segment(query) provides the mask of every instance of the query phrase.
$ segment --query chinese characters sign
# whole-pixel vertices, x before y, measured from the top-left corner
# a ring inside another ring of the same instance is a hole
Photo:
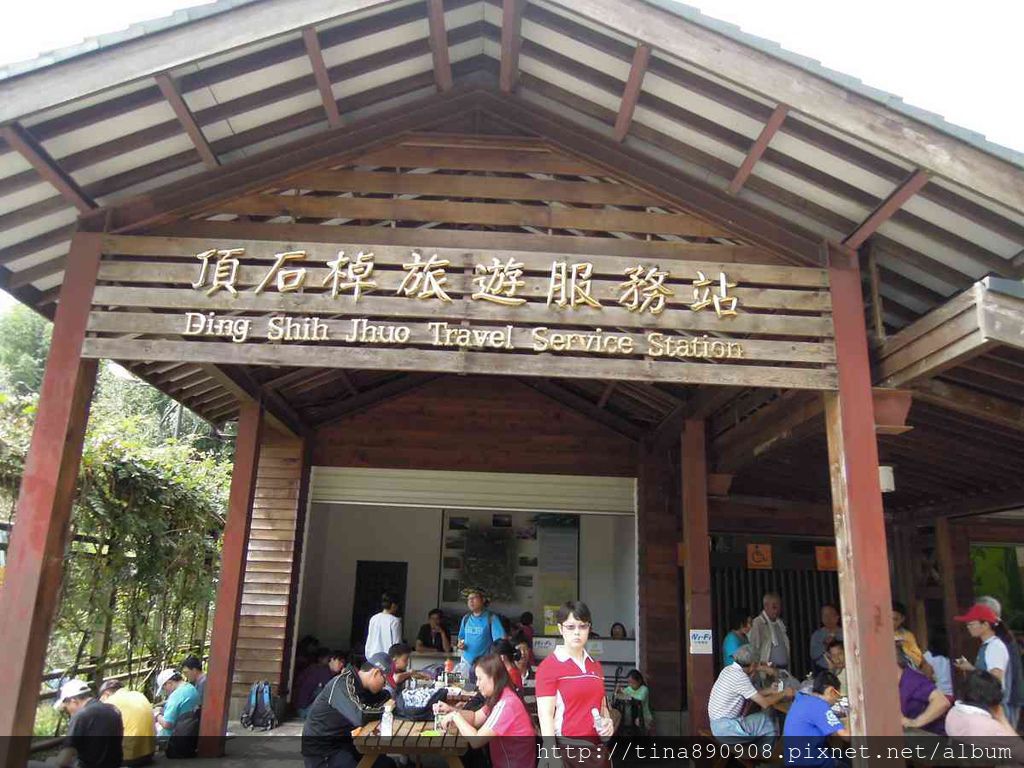
[[[107,235],[90,317],[86,354],[117,359],[178,360],[398,370],[485,373],[833,389],[836,383],[827,272],[821,269],[769,264],[738,264],[714,259],[718,246],[707,244],[708,260],[653,258],[639,241],[636,256],[586,255],[370,244],[291,243],[259,241],[206,242],[200,239]]]

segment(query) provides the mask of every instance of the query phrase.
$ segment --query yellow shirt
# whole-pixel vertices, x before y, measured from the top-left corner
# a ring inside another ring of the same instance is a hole
[[[121,714],[124,728],[123,757],[126,762],[156,753],[156,735],[152,705],[143,693],[122,688],[110,696],[106,702],[117,708]]]
[[[896,632],[896,638],[900,641],[902,650],[907,657],[916,668],[920,668],[923,660],[923,654],[919,646],[913,633],[904,627]]]

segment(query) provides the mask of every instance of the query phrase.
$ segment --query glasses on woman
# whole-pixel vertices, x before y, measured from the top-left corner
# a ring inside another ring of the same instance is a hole
[[[570,624],[566,623],[561,625],[562,629],[569,632],[581,631],[579,632],[587,631],[591,628],[591,624],[589,623]]]

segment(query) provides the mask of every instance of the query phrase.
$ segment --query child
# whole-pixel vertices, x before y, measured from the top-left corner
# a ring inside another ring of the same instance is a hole
[[[640,702],[644,725],[648,734],[653,736],[655,732],[654,718],[649,705],[649,691],[642,674],[638,669],[632,669],[627,675],[627,684],[621,691],[622,696]]]

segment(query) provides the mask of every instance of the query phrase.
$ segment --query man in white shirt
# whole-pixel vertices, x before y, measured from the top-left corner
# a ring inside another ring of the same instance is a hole
[[[760,745],[772,745],[778,733],[770,708],[779,701],[794,698],[794,690],[789,688],[779,691],[768,689],[759,692],[751,681],[750,676],[757,667],[752,646],[748,644],[739,647],[733,654],[733,663],[722,669],[712,689],[708,702],[708,714],[712,733],[723,744],[753,743]],[[742,717],[743,709],[748,699],[763,707],[760,711]]]
[[[753,619],[748,636],[748,640],[754,651],[754,661],[762,663],[771,663],[775,668],[788,669],[790,662],[790,643],[786,627],[781,618],[781,598],[777,593],[769,592],[763,596],[763,611]]]
[[[402,621],[397,615],[399,608],[397,600],[390,593],[385,593],[382,597],[381,603],[382,611],[370,618],[364,650],[364,656],[368,659],[379,653],[387,653],[392,646],[402,642]]]

